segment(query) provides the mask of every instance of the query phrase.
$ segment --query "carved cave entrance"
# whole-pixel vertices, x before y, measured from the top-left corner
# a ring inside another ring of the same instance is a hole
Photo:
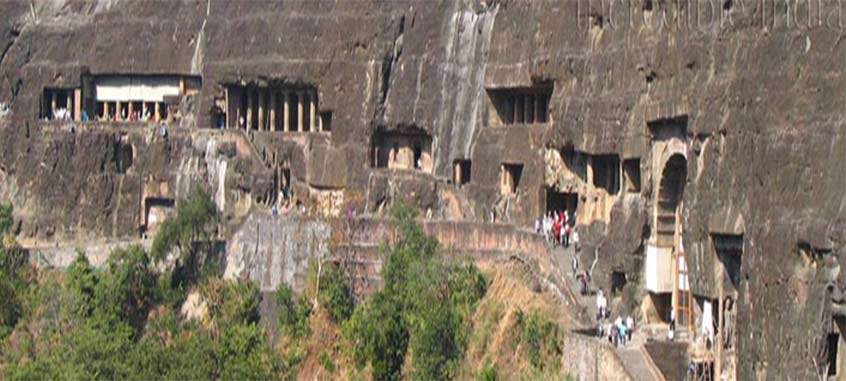
[[[174,213],[175,199],[167,198],[150,197],[145,199],[145,231],[151,235],[156,232],[161,223],[165,221],[167,217]]]
[[[578,194],[574,193],[558,192],[551,188],[546,188],[546,212],[555,211],[560,211],[567,210],[568,215],[572,217],[577,210],[578,206]]]
[[[454,162],[454,184],[458,187],[464,186],[470,182],[471,178],[471,161],[467,159],[456,159]]]
[[[432,138],[427,132],[418,128],[412,128],[388,131],[380,128],[374,133],[371,145],[372,161],[371,165],[375,168],[406,169],[420,170],[431,174],[432,168]]]
[[[673,247],[676,229],[678,222],[677,218],[679,213],[679,208],[683,195],[687,172],[687,163],[685,158],[679,154],[671,156],[667,162],[662,173],[659,188],[656,212],[656,242],[659,247]]]
[[[500,182],[500,191],[501,195],[515,195],[517,192],[522,174],[523,168],[523,164],[504,163],[501,165]]]

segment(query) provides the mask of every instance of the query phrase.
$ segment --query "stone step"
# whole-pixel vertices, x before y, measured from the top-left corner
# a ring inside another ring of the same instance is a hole
[[[661,381],[663,378],[660,373],[651,362],[642,346],[638,345],[626,344],[628,345],[616,348],[616,352],[626,370],[633,380],[644,381]]]

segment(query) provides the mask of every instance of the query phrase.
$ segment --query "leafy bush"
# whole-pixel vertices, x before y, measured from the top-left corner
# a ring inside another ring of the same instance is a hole
[[[409,332],[399,309],[394,307],[399,303],[389,300],[390,296],[382,292],[374,294],[369,302],[358,307],[344,326],[345,335],[354,343],[354,359],[360,367],[370,362],[373,380],[395,380],[400,378],[409,338]]]
[[[329,372],[330,374],[334,374],[336,370],[335,364],[334,363],[328,352],[324,351],[322,351],[319,358],[321,364],[325,370]]]
[[[13,206],[10,204],[0,204],[0,236],[4,236],[10,232],[13,225],[13,219],[12,215],[13,211]]]
[[[496,367],[492,363],[487,363],[480,371],[478,377],[479,381],[498,381],[498,372]]]
[[[320,278],[320,287],[318,291],[318,302],[326,308],[334,322],[342,322],[347,320],[353,312],[354,304],[352,290],[343,274],[342,270],[335,265],[327,264],[323,269]]]
[[[560,356],[562,352],[560,340],[560,333],[558,325],[536,311],[533,311],[527,315],[521,311],[517,312],[517,325],[520,330],[520,339],[526,344],[528,356],[531,364],[538,369],[543,370],[548,366],[556,367],[558,364],[557,360]]]
[[[225,281],[210,277],[202,287],[210,301],[209,310],[213,322],[210,328],[189,321],[181,322],[172,304],[161,305],[161,290],[165,284],[151,268],[149,255],[138,246],[114,251],[104,269],[96,269],[90,266],[84,254],[79,253],[64,276],[53,270],[45,270],[38,279],[40,283],[24,284],[24,290],[16,295],[31,295],[27,298],[19,298],[26,313],[20,316],[15,340],[0,341],[0,379],[17,380],[46,379],[211,379],[290,379],[293,375],[291,361],[281,357],[270,348],[266,333],[258,323],[259,292],[255,284]],[[3,297],[0,303],[11,300]]]
[[[140,328],[149,310],[158,300],[157,278],[150,266],[150,259],[146,251],[139,246],[131,246],[125,249],[117,249],[111,253],[107,263],[107,271],[103,272],[99,278],[95,289],[96,307],[99,312],[109,316],[117,316]]]
[[[218,278],[210,278],[200,287],[201,293],[208,306],[209,315],[222,327],[235,322],[258,323],[259,319],[259,308],[261,297],[258,286],[254,282],[231,281]]]
[[[215,224],[219,219],[219,214],[216,206],[207,193],[199,188],[191,192],[188,198],[180,201],[177,205],[175,216],[169,218],[161,225],[152,245],[151,254],[154,259],[159,261],[165,258],[170,251],[176,247],[179,251],[181,261],[188,262],[183,264],[186,268],[195,269],[196,254],[193,245],[195,241],[208,239],[211,235]]]
[[[283,283],[278,288],[276,294],[276,300],[278,312],[278,323],[280,331],[284,334],[296,338],[302,337],[310,334],[310,328],[308,319],[311,312],[311,307],[306,299],[297,297],[290,287]]]
[[[382,270],[384,288],[372,296],[370,301],[356,308],[351,318],[344,327],[344,334],[354,343],[355,359],[360,366],[369,361],[374,379],[399,379],[401,375],[406,353],[412,352],[413,378],[418,379],[449,379],[455,376],[457,365],[463,355],[466,344],[465,330],[468,317],[486,291],[487,283],[476,267],[468,264],[457,264],[436,257],[438,242],[427,235],[413,219],[417,211],[403,204],[395,204],[391,211],[400,237],[391,248],[384,245],[381,249],[385,260]]]

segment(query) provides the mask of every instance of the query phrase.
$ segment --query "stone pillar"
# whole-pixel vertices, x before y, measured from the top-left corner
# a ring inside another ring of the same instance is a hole
[[[290,97],[288,92],[282,92],[283,112],[283,132],[290,132],[290,108],[289,101]]]
[[[272,89],[270,93],[269,118],[269,126],[271,131],[277,131],[276,120],[276,114],[277,104],[276,91]]]
[[[257,130],[264,130],[265,126],[265,99],[266,101],[265,93],[266,92],[262,89],[257,90],[258,96],[258,120],[257,122],[258,126]]]
[[[71,92],[66,92],[66,109],[69,113],[73,111],[73,99],[70,93]]]
[[[109,115],[109,102],[103,102],[103,112],[101,116],[101,120],[107,120]]]
[[[245,129],[248,130],[252,129],[252,124],[254,109],[254,95],[251,89],[247,89],[247,103],[246,118],[246,122]]]
[[[143,120],[145,116],[146,117],[148,110],[147,101],[146,103],[145,101],[141,103],[142,107],[141,113],[141,118],[139,118]]]
[[[457,186],[461,185],[462,174],[461,171],[461,166],[460,162],[456,161],[454,164],[454,185]]]
[[[155,102],[154,116],[154,120],[155,122],[159,122],[161,119],[161,111],[160,104],[159,102]]]
[[[54,119],[57,107],[57,96],[56,91],[52,91],[50,92],[51,100],[51,108],[50,119]]]
[[[297,132],[304,132],[304,102],[303,100],[304,96],[304,92],[298,92],[297,95]]]
[[[116,101],[115,118],[116,121],[121,121],[123,120],[122,115],[122,104],[120,101]]]
[[[133,102],[128,102],[128,114],[127,114],[129,119],[131,120],[133,112],[134,112],[134,106]]]
[[[316,115],[317,103],[317,96],[316,92],[310,92],[309,95],[310,104],[309,105],[309,131],[313,132],[317,131]]]
[[[230,99],[230,91],[229,87],[225,87],[224,96],[224,111],[226,116],[224,128],[226,129],[231,128],[231,119],[232,117]]]
[[[522,96],[518,95],[514,95],[514,123],[517,124],[524,123],[523,115],[523,111]]]
[[[81,119],[81,106],[82,100],[81,89],[75,89],[74,92],[74,107],[73,112],[74,120],[76,121],[80,121]]]
[[[185,79],[184,78],[180,78],[179,81],[179,94],[181,95],[185,95],[186,93]]]

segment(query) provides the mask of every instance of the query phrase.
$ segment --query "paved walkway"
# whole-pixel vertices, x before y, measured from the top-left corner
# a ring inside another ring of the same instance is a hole
[[[571,293],[575,295],[579,310],[578,315],[582,324],[582,332],[589,332],[596,329],[596,319],[597,311],[595,294],[580,295],[578,281],[573,274],[572,265],[572,259],[575,254],[574,245],[567,248],[559,246],[552,249],[551,251],[555,261],[565,278],[563,283],[570,289]],[[646,340],[646,333],[636,330],[631,341],[625,346],[617,347],[615,351],[626,370],[635,381],[661,381],[665,379],[649,357],[643,345]],[[590,267],[591,263],[580,263],[580,270],[586,270]]]

